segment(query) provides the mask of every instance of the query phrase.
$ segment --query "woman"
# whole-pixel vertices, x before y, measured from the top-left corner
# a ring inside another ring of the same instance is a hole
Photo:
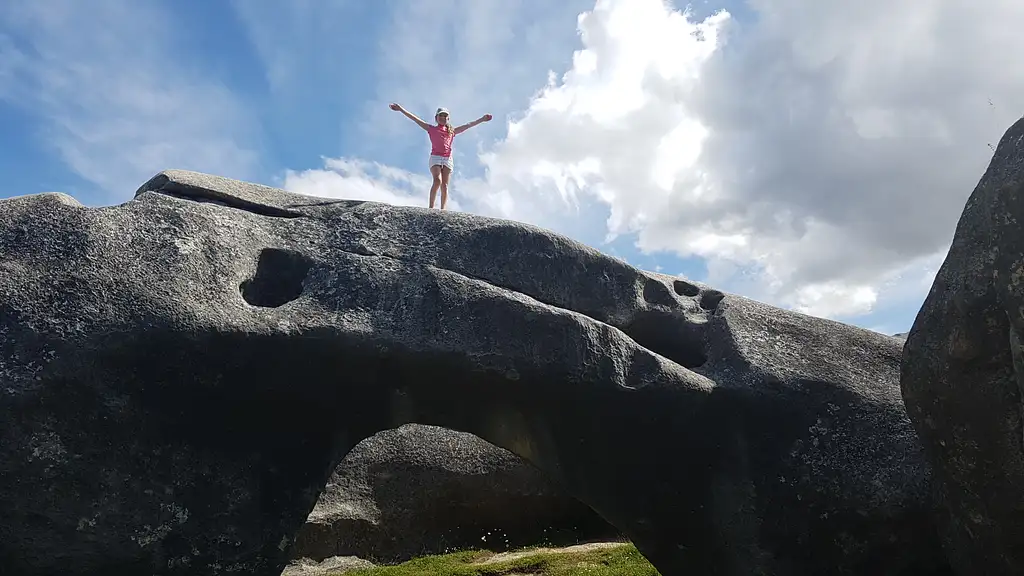
[[[428,124],[396,103],[391,103],[390,109],[401,112],[416,123],[428,133],[431,145],[429,160],[429,167],[433,180],[429,198],[429,208],[434,208],[436,193],[440,187],[441,193],[440,209],[444,210],[446,206],[449,180],[453,165],[452,153],[454,136],[463,132],[481,123],[491,121],[492,117],[489,113],[476,120],[453,128],[449,121],[449,111],[443,107],[438,108],[435,114],[435,125]]]

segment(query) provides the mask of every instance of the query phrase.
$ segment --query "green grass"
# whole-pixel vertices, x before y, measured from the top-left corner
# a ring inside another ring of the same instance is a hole
[[[475,563],[494,555],[490,551],[465,551],[452,554],[422,557],[397,565],[363,569],[345,573],[345,576],[501,576],[509,574],[527,574],[538,576],[660,576],[656,569],[644,558],[632,544],[617,547],[576,553],[564,553],[540,551],[521,558],[481,565]]]

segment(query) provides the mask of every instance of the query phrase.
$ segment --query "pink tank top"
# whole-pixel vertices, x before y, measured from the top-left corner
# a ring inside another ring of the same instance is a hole
[[[449,157],[451,156],[454,134],[450,133],[446,127],[435,125],[431,125],[427,130],[431,145],[431,155],[436,156]]]

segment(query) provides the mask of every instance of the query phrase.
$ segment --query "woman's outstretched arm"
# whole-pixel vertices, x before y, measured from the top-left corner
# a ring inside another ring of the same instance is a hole
[[[428,124],[413,114],[404,109],[401,105],[393,102],[390,106],[391,109],[403,113],[407,117],[413,121],[426,131],[429,127]]]
[[[461,125],[455,128],[454,133],[459,134],[481,123],[489,121],[493,118],[490,114],[485,114],[480,118],[471,122]]]

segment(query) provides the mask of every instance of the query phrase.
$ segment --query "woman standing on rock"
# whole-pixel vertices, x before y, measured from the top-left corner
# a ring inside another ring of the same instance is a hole
[[[429,208],[434,208],[436,193],[440,187],[441,193],[440,209],[444,210],[446,205],[448,192],[448,185],[453,165],[452,153],[454,136],[463,132],[481,123],[491,121],[492,117],[489,113],[476,120],[454,128],[449,122],[449,111],[443,107],[438,108],[435,114],[435,125],[428,124],[396,103],[391,103],[390,109],[401,112],[416,123],[428,133],[431,145],[431,150],[429,160],[429,167],[433,180],[429,198]]]

